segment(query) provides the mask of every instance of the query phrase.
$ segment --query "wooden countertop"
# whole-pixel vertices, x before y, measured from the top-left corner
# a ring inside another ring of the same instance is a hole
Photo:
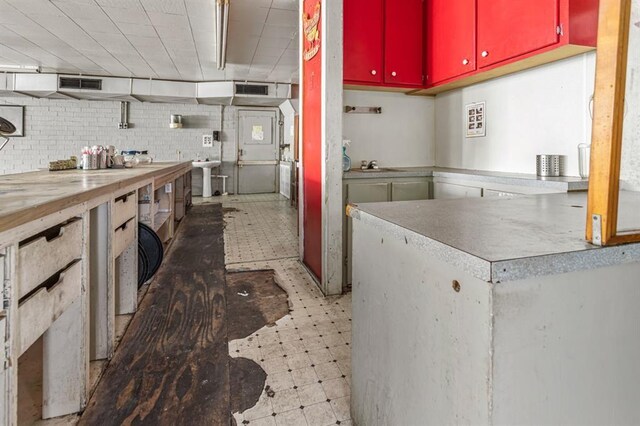
[[[0,233],[31,221],[36,220],[63,209],[89,201],[94,198],[115,192],[141,181],[152,179],[157,180],[172,174],[178,175],[189,171],[192,167],[191,162],[160,162],[128,169],[121,169],[50,171],[40,171],[0,176]]]

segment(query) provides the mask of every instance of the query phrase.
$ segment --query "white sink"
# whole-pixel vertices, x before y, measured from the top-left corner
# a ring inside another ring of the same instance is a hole
[[[203,172],[203,190],[202,194],[203,198],[208,198],[212,196],[211,179],[211,170],[212,168],[220,166],[221,161],[193,161],[192,163],[193,167],[197,167],[202,168]]]
[[[195,167],[199,167],[205,169],[207,168],[210,169],[218,166],[222,163],[219,161],[193,161],[192,164]]]

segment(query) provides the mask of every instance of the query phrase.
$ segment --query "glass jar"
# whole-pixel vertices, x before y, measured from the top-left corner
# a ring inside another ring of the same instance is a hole
[[[128,168],[134,167],[138,165],[139,161],[138,156],[139,152],[134,150],[131,150],[127,151],[122,151],[122,155],[124,156],[124,166]]]
[[[151,164],[153,160],[146,150],[140,151],[137,157],[140,165],[141,164]]]

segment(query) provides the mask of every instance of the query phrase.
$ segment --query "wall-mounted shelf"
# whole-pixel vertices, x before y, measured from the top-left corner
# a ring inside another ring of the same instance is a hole
[[[351,106],[345,106],[345,113],[350,114],[382,114],[382,107],[371,107]]]

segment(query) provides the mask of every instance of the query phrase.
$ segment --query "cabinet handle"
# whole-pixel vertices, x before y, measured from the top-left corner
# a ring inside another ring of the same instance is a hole
[[[489,52],[487,51],[483,51],[481,54],[481,56],[487,58],[485,57],[489,56]]]
[[[469,60],[467,59],[463,59],[462,63],[463,65],[467,65],[469,64]]]
[[[394,71],[390,74],[394,77],[398,76],[396,75],[398,74]]]
[[[377,71],[375,70],[371,70],[371,74],[375,76],[377,73]]]

